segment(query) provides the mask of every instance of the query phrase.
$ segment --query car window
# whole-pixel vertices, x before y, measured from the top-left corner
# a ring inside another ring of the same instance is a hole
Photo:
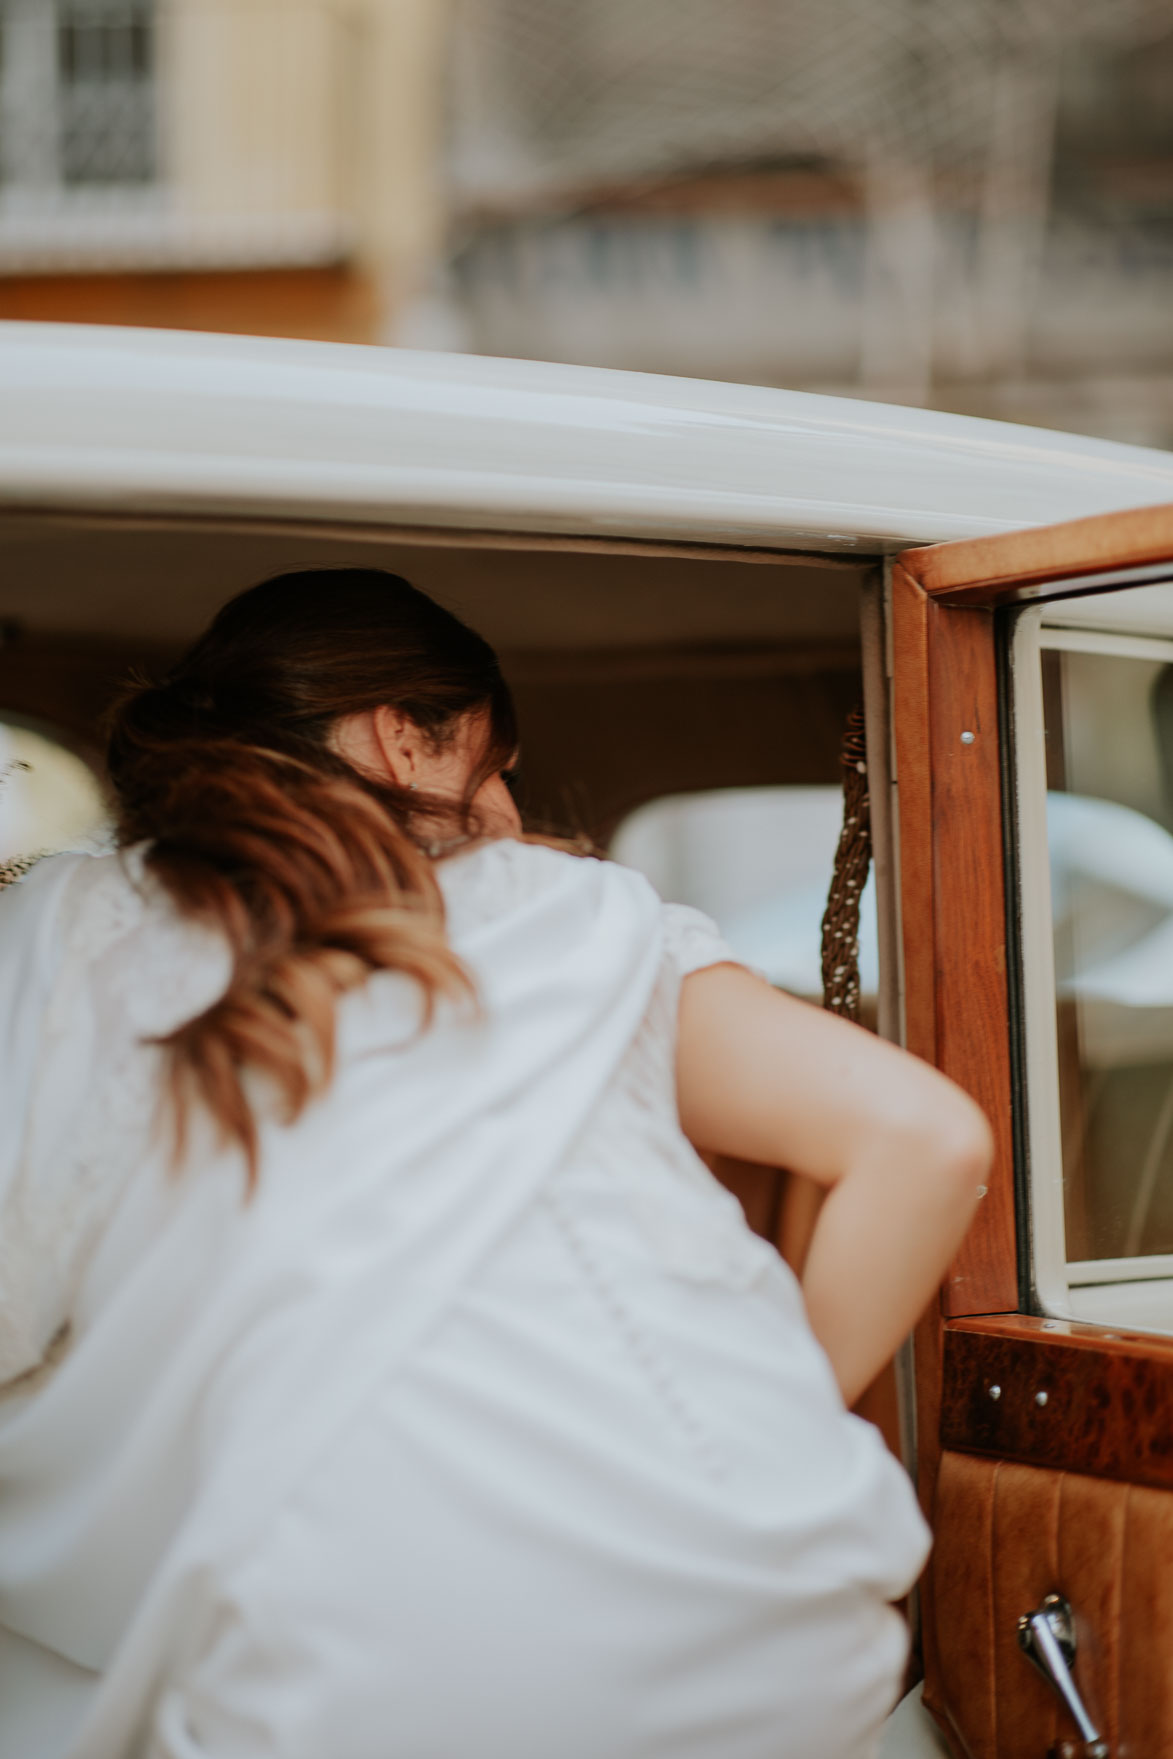
[[[1032,657],[1016,659],[1018,798],[1032,1212],[1036,1278],[1044,1308],[1073,1316],[1173,1329],[1173,639],[1086,629],[1037,627]]]
[[[44,731],[0,720],[0,863],[63,849],[90,845],[104,837],[108,806],[96,773],[82,757]]]
[[[670,796],[641,807],[621,824],[611,844],[614,858],[645,873],[666,900],[696,906],[714,919],[737,956],[780,987],[812,1000],[821,998],[821,927],[843,815],[843,793],[835,786],[777,786]],[[873,886],[870,876],[860,910],[860,971],[863,1019],[873,1019],[878,977],[877,936]]]
[[[1173,1252],[1173,655],[1045,649],[1042,656],[1048,773],[1047,820],[1051,872],[1060,1101],[1068,1258],[1076,1262]]]

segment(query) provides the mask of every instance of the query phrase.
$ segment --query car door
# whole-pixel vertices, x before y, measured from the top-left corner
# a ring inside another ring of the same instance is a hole
[[[1173,1234],[1164,1218],[1173,1190],[1173,926],[1173,820],[1164,806],[1165,680],[1173,669],[1173,506],[907,552],[891,567],[888,603],[893,780],[898,822],[904,1031],[908,1047],[951,1075],[983,1105],[996,1131],[997,1159],[974,1226],[915,1340],[918,1485],[937,1537],[920,1602],[926,1703],[966,1759],[1041,1759],[1048,1753],[1157,1759],[1173,1750]],[[1030,1664],[1018,1627],[1056,1594],[1071,1606],[1076,1644],[1073,1668],[1035,1626],[1026,1635],[1044,1669]],[[1046,1666],[1080,1692],[1087,1721],[1043,1677]]]

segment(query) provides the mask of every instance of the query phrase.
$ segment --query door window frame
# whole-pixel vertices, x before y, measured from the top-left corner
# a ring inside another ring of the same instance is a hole
[[[1052,899],[1047,829],[1042,657],[1045,652],[1076,652],[1173,662],[1173,637],[1135,633],[1121,617],[1120,587],[1173,583],[1173,571],[1143,569],[1133,581],[1115,572],[1103,599],[1102,628],[1088,627],[1086,609],[1077,625],[1063,621],[1062,596],[1012,612],[1007,683],[1012,733],[1007,810],[1014,816],[1010,846],[1016,851],[1017,928],[1021,982],[1022,1065],[1025,1091],[1017,1097],[1024,1112],[1025,1167],[1019,1170],[1029,1218],[1032,1306],[1047,1318],[1122,1324],[1173,1332],[1173,1252],[1071,1262],[1066,1250]],[[1069,584],[1086,608],[1088,602],[1086,578]]]
[[[983,1106],[994,1132],[995,1160],[973,1225],[915,1334],[919,1488],[926,1516],[951,1524],[960,1542],[931,1560],[920,1585],[926,1704],[961,1737],[976,1716],[988,1746],[1000,1733],[972,1693],[973,1672],[1007,1653],[1020,1668],[1011,1624],[994,1627],[995,1582],[1010,1589],[1038,1570],[1051,1529],[997,1528],[994,1486],[1019,1483],[1018,1468],[1053,1470],[1060,1488],[1086,1476],[1173,1493],[1173,1466],[1165,1416],[1173,1396],[1173,1337],[1139,1333],[1145,1322],[1063,1320],[1039,1315],[1030,1284],[1029,1131],[1030,1072],[1025,1069],[1019,883],[1024,876],[1015,841],[1014,693],[1009,687],[1015,613],[1045,600],[1173,579],[1173,505],[1163,505],[906,551],[890,562],[888,595],[893,663],[892,725],[900,862],[900,913],[905,973],[904,1033],[907,1046],[956,1080]],[[1049,865],[1034,861],[1026,878],[1049,880]],[[956,1572],[958,1555],[974,1567],[963,1583]]]

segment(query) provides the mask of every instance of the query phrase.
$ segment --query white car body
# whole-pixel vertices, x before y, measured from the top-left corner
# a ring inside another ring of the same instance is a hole
[[[570,366],[315,343],[69,326],[0,324],[0,505],[268,517],[820,550],[862,556],[1173,499],[1173,454],[941,413],[769,389]]]

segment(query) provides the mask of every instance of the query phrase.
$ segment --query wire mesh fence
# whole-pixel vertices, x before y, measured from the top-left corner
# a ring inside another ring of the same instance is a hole
[[[501,205],[557,195],[572,199],[610,185],[778,156],[890,162],[944,169],[1030,170],[1020,131],[1028,114],[1045,133],[1047,101],[1061,62],[1087,40],[1107,51],[1168,35],[1173,28],[1170,0],[975,0],[593,0],[459,0],[453,69],[454,180],[462,202]]]
[[[504,311],[503,287],[520,276],[537,324],[555,322],[535,281],[566,283],[565,260],[576,247],[587,267],[559,297],[582,306],[584,336],[594,310],[617,331],[632,326],[597,293],[598,265],[646,244],[680,265],[676,299],[659,298],[657,366],[669,365],[669,330],[694,318],[699,371],[743,370],[730,342],[717,353],[703,334],[749,277],[760,291],[751,326],[790,332],[810,371],[852,376],[843,356],[854,351],[862,384],[922,398],[939,370],[967,378],[1022,374],[1043,284],[1043,247],[1054,244],[1055,157],[1061,97],[1091,69],[1159,49],[1173,78],[1173,0],[874,0],[512,0],[458,0],[451,102],[456,291],[482,347],[506,324],[505,352],[518,346],[521,320]],[[675,181],[743,177],[764,166],[827,172],[851,182],[854,215],[837,212],[838,190],[821,215],[713,210],[703,223],[704,199],[675,224],[645,207],[642,219],[629,206]],[[1166,93],[1148,107],[1173,165],[1173,125]],[[1132,284],[1123,305],[1153,303],[1147,290]],[[724,261],[753,255],[756,267],[722,271]],[[1064,297],[1055,280],[1053,247],[1045,297]],[[1100,247],[1084,227],[1072,248]],[[792,267],[815,253],[818,274]],[[790,374],[803,365],[786,356],[775,369]],[[711,299],[700,315],[701,268]],[[1153,272],[1167,289],[1169,272],[1159,263]]]

